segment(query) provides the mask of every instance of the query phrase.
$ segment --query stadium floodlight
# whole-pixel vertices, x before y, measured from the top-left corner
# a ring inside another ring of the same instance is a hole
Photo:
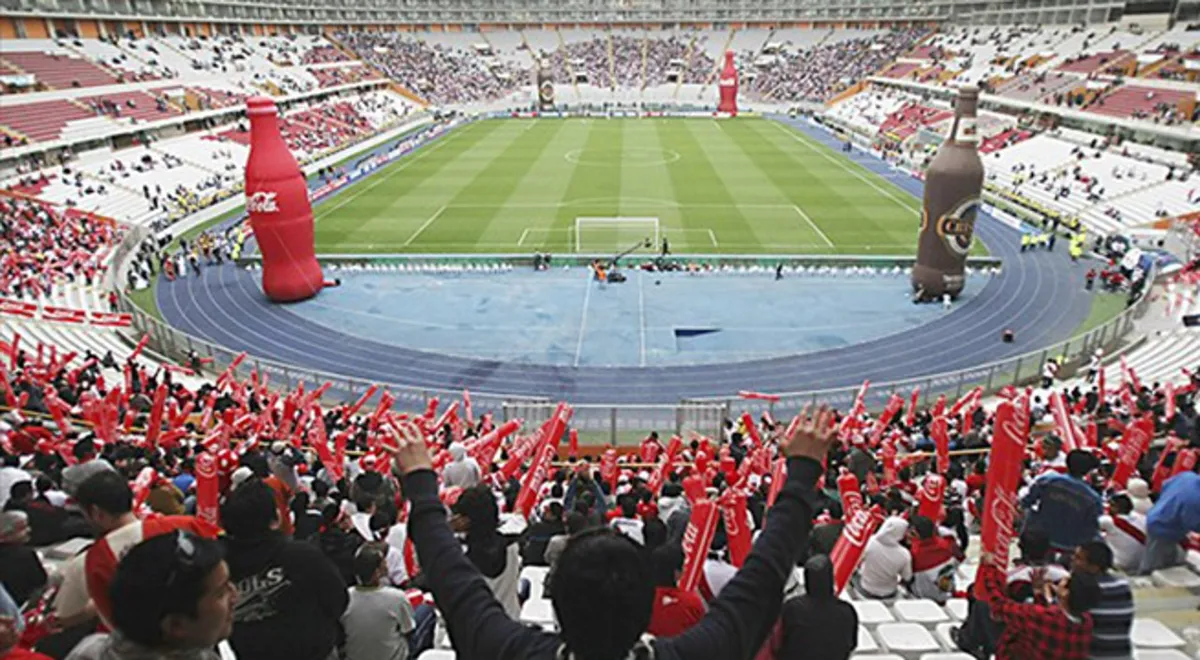
[[[637,244],[642,246],[634,252],[657,252],[661,243],[660,223],[658,217],[617,217],[576,217],[574,229],[574,247],[576,253],[592,253],[605,254],[625,250],[629,245]]]

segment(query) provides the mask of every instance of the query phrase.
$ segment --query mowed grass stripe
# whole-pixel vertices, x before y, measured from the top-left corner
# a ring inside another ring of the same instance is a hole
[[[486,120],[468,125],[400,160],[316,208],[319,252],[527,252],[538,249],[567,253],[574,250],[573,227],[577,216],[657,216],[677,252],[912,254],[920,202],[889,181],[809,137],[768,120],[743,118],[721,122],[705,119],[555,120]],[[830,250],[801,216],[789,207],[793,204],[804,210],[837,247]],[[629,241],[628,232],[613,232],[610,248]],[[711,228],[721,243],[714,248],[707,233]],[[972,254],[986,253],[978,243]]]
[[[749,219],[736,206],[736,202],[702,147],[694,137],[688,127],[688,122],[698,122],[712,130],[717,130],[710,120],[679,120],[681,121],[656,123],[662,144],[680,153],[681,159],[668,168],[681,207],[681,223],[690,236],[697,235],[702,231],[713,230],[721,240],[741,245],[757,242]]]
[[[781,133],[775,136],[763,132],[761,126],[748,126],[738,130],[740,144],[755,151],[765,174],[787,186],[795,203],[806,212],[836,246],[845,246],[844,252],[873,252],[867,245],[915,245],[915,220],[911,211],[867,186],[861,180],[802,145],[786,139]]]
[[[596,216],[607,217],[619,215],[622,173],[621,155],[624,141],[624,129],[620,120],[591,120],[578,122],[587,132],[585,143],[574,164],[569,164],[570,177],[564,198],[570,205],[564,206],[553,227],[568,237],[568,251],[574,251],[574,226],[576,217]]]
[[[774,172],[779,179],[772,178],[757,162],[760,150],[747,151],[735,137],[735,130],[726,128],[729,121],[690,122],[686,124],[714,165],[714,169],[745,216],[751,219],[748,225],[756,240],[771,250],[793,251],[832,249],[818,231],[814,230],[794,207],[799,203],[783,190],[789,184],[782,170]]]
[[[536,124],[521,124],[521,130],[506,134],[508,141],[490,161],[445,204],[447,210],[410,247],[418,251],[425,251],[443,246],[458,251],[469,251],[484,247],[483,235],[497,216],[502,204],[521,187],[525,176],[538,160],[558,129],[552,126],[549,130],[532,130]]]
[[[678,197],[668,169],[674,165],[675,152],[662,145],[657,126],[660,122],[654,119],[636,122],[625,122],[622,153],[623,163],[621,182],[621,200],[615,215],[631,217],[658,217],[660,230],[674,245],[674,250],[680,250],[686,243],[685,236],[677,230],[682,228],[678,209],[671,205]],[[707,240],[694,246],[696,250],[710,244]],[[645,235],[651,235],[647,226]],[[657,245],[651,249],[659,250]]]
[[[342,195],[356,195],[352,201],[339,205],[338,198],[331,199],[331,211],[322,217],[323,204],[316,212],[321,221],[316,225],[315,238],[319,252],[355,252],[394,251],[441,207],[447,198],[446,187],[456,185],[482,166],[463,157],[465,153],[484,149],[494,141],[493,134],[501,127],[499,123],[481,122],[458,130],[389,165]]]
[[[496,208],[491,223],[480,240],[479,251],[530,252],[534,250],[568,251],[567,231],[551,231],[561,214],[569,212],[559,205],[564,201],[570,179],[569,173],[575,166],[565,159],[567,155],[584,147],[589,133],[573,122],[539,120],[534,130],[548,137],[548,141],[513,193]]]
[[[894,210],[902,217],[906,212],[911,219],[919,215],[921,204],[910,194],[898,186],[825,145],[812,139],[800,132],[778,122],[752,122],[745,126],[747,139],[758,138],[760,144],[772,145],[778,153],[803,166],[808,176],[823,184],[823,191],[835,205],[853,204],[865,213]]]

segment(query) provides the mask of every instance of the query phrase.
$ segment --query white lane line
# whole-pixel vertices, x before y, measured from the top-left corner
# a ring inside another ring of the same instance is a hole
[[[584,300],[582,308],[580,327],[576,351],[573,363],[575,367],[579,366],[583,345],[586,328],[587,316],[590,300],[590,293],[592,289],[592,275],[590,270],[585,280],[586,284]]]
[[[715,233],[711,228],[707,230],[713,247],[718,247],[718,242]]]
[[[794,130],[778,122],[770,122],[794,140],[802,144],[812,151],[820,155],[867,184],[872,188],[894,201],[899,205],[919,216],[921,211],[914,209],[893,193],[879,186],[874,182],[864,176],[859,172],[849,167],[843,162],[812,145],[809,141]]]
[[[834,244],[827,236],[803,210],[799,205],[793,205],[793,208],[800,216],[822,239],[829,247],[834,247]]]
[[[403,244],[403,246],[407,247],[441,215],[447,208],[444,204],[420,226]]]
[[[644,275],[638,272],[639,304],[639,320],[640,342],[640,359],[639,366],[646,367],[646,334],[645,311],[643,284]]]
[[[525,228],[522,232],[518,241],[517,246],[523,246],[524,242],[526,239],[530,230],[529,228]]]
[[[403,157],[401,161],[396,161],[397,168],[383,176],[378,176],[376,180],[351,194],[342,193],[339,197],[338,203],[328,207],[321,205],[318,211],[314,216],[314,224],[318,221],[381,184],[389,180],[397,173],[402,171],[428,154],[439,149],[454,138],[462,135],[467,130],[461,129],[455,131],[450,135],[439,140],[437,144],[420,150],[416,155]]]

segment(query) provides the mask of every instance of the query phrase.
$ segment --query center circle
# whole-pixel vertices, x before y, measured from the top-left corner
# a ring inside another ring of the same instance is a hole
[[[616,166],[649,167],[665,165],[680,160],[681,156],[677,151],[666,149],[641,148],[604,149],[574,149],[564,153],[564,159],[571,163],[578,165],[608,167]]]

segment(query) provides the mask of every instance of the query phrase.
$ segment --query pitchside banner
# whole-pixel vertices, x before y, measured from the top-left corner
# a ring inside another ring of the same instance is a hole
[[[539,108],[543,111],[552,110],[555,105],[555,93],[552,75],[549,69],[541,68],[537,72],[537,76],[536,81],[539,104]]]

